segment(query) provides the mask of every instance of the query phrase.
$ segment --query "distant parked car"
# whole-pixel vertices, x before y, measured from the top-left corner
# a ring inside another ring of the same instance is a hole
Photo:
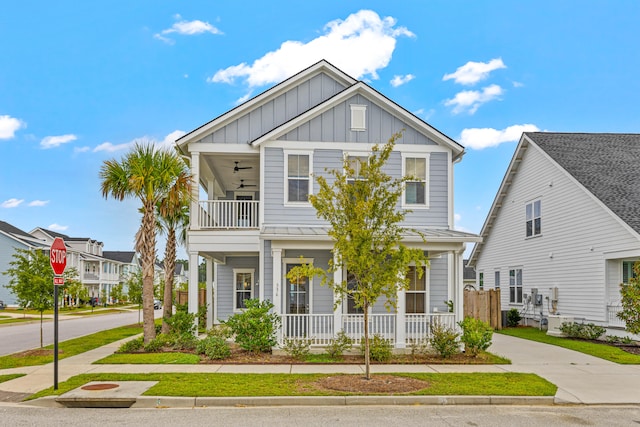
[[[2,300],[0,300],[0,310],[2,310],[6,308],[6,306]]]
[[[162,306],[162,304],[160,300],[158,299],[154,299],[154,309],[160,309]]]

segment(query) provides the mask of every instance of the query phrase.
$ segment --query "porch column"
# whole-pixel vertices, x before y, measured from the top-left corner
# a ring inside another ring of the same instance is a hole
[[[333,332],[335,337],[342,329],[343,303],[341,297],[338,293],[334,292],[333,298],[334,306],[334,313],[333,320],[334,328]],[[334,275],[333,279],[334,283],[338,283],[342,282],[343,278],[343,270],[341,265],[334,271]],[[336,257],[334,255],[334,266],[338,265]],[[338,305],[337,301],[342,301]]]
[[[399,290],[397,294],[396,309],[396,337],[395,348],[406,348],[406,291],[404,288]]]
[[[189,272],[188,295],[188,312],[192,313],[197,315],[198,309],[198,252],[189,252]],[[194,322],[197,328],[197,317]]]
[[[213,323],[216,323],[218,318],[218,307],[217,302],[218,294],[217,296],[218,284],[219,284],[218,279],[219,278],[218,273],[218,263],[214,261],[213,264],[213,276],[212,289],[213,307],[212,311],[213,315]]]
[[[213,282],[214,278],[213,273],[213,261],[209,258],[205,258],[206,272],[206,293],[207,315],[207,319],[206,326],[209,330],[213,325],[214,316],[213,307]]]
[[[282,249],[272,249],[273,269],[273,299],[274,309],[277,314],[282,314],[282,302],[281,291],[282,269]]]
[[[190,206],[190,229],[195,230],[199,230],[200,219],[199,202],[199,158],[200,152],[191,152],[191,173],[193,178],[192,195]],[[195,269],[197,272],[197,264],[195,264],[196,268]]]
[[[454,290],[455,299],[453,299],[454,303],[454,307],[455,321],[456,323],[463,320],[464,315],[463,298],[463,287],[464,289],[463,280],[463,256],[465,249],[464,243],[462,249],[454,253],[454,264],[455,268],[454,275],[455,279]]]

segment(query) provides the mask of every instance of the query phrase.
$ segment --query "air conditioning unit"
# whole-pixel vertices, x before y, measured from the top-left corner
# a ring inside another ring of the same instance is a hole
[[[556,336],[560,337],[565,336],[560,329],[563,323],[567,322],[568,323],[574,323],[574,318],[569,316],[553,315],[548,315],[548,324],[547,335]]]

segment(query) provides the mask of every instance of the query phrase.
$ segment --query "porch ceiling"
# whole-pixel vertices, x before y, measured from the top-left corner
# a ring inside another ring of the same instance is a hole
[[[207,180],[216,180],[218,188],[215,190],[224,194],[225,192],[232,191],[244,191],[255,192],[259,191],[260,163],[258,154],[217,153],[215,154],[201,154],[201,160],[202,164],[200,169],[203,180],[203,184],[206,190]],[[235,169],[237,161],[238,170]],[[241,189],[241,185],[246,186]]]

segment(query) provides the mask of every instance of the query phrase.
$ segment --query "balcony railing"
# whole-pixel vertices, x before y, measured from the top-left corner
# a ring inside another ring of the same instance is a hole
[[[280,345],[284,344],[284,339],[302,338],[309,339],[314,346],[327,346],[335,335],[342,330],[357,344],[364,335],[364,316],[360,314],[347,314],[340,316],[341,322],[338,328],[333,327],[336,317],[332,314],[282,314],[281,319],[281,327],[278,339]],[[409,314],[405,315],[403,339],[405,346],[409,346],[413,342],[422,341],[430,337],[433,323],[439,323],[453,329],[456,327],[454,313],[439,313],[437,314]],[[369,336],[379,335],[388,340],[393,345],[397,345],[400,341],[396,314],[371,314],[369,318]]]
[[[626,324],[624,320],[621,319],[616,315],[623,310],[621,305],[607,305],[608,325],[611,327],[616,327],[625,328]]]
[[[258,214],[259,210],[259,201],[233,200],[208,200],[199,202],[198,223],[200,228],[221,229],[254,229],[258,228],[259,222]]]

